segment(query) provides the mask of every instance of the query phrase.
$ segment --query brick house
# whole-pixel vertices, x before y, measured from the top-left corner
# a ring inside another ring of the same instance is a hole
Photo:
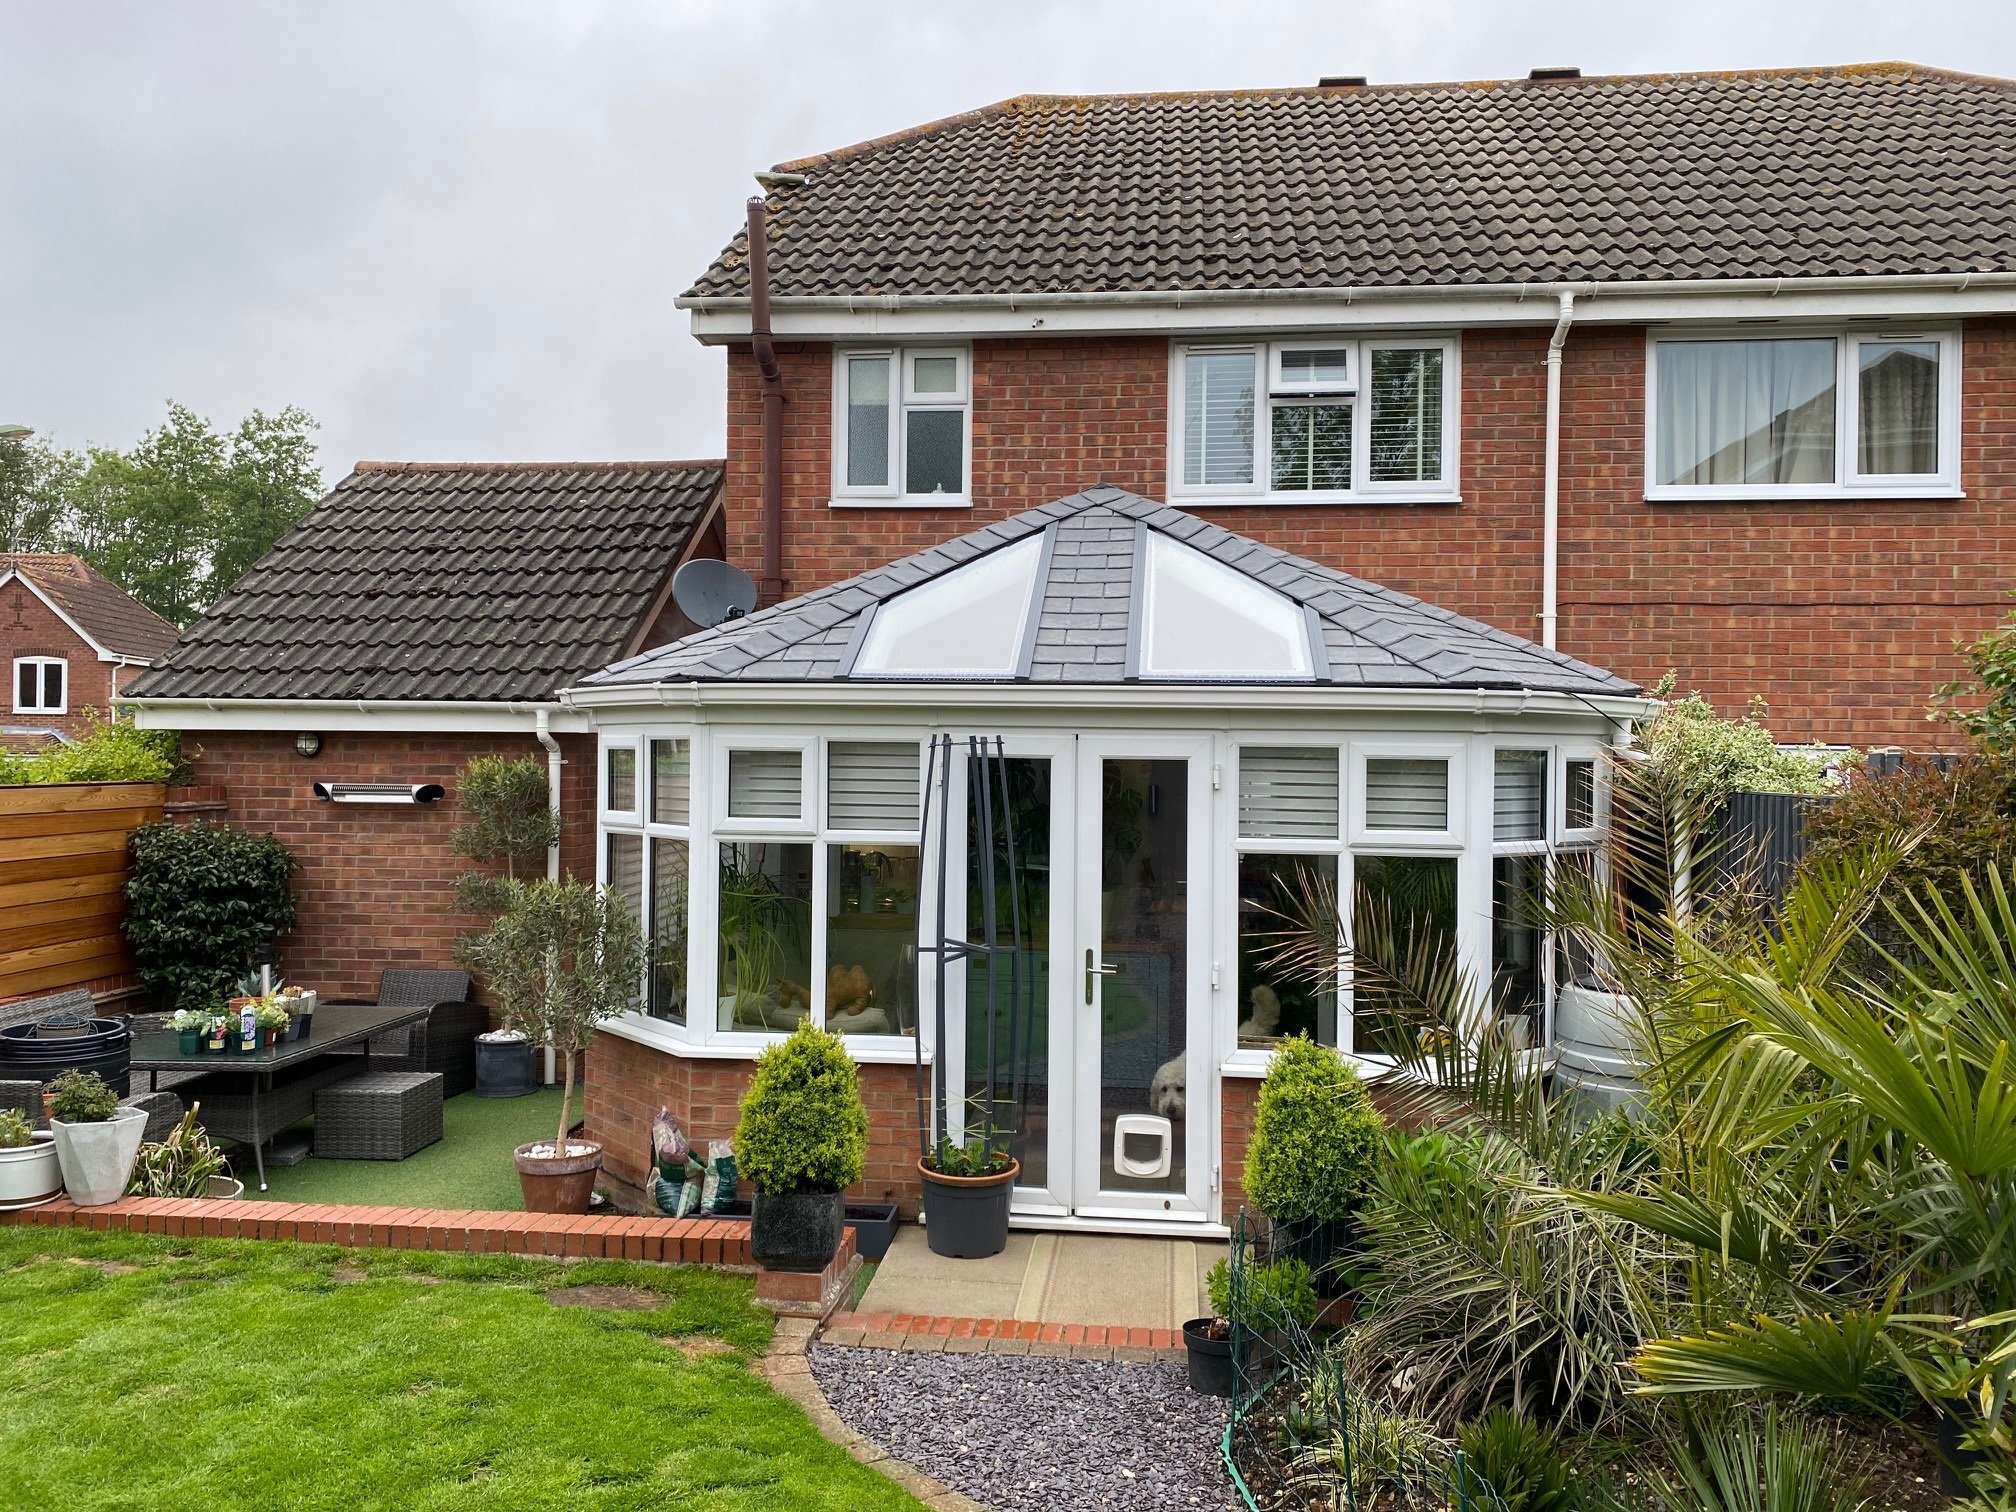
[[[1020,1092],[1024,1224],[1213,1228],[1234,1211],[1253,1094],[1274,1034],[1299,1028],[1376,1059],[1378,1026],[1354,1021],[1349,974],[1319,993],[1265,975],[1253,943],[1285,877],[1313,873],[1348,895],[1413,890],[1505,1021],[1542,1048],[1566,984],[1515,903],[1601,843],[1601,754],[1666,670],[1728,705],[1762,693],[1782,738],[1922,745],[1929,690],[1958,669],[1950,647],[1996,619],[2015,569],[2016,226],[2002,209],[2015,182],[2016,85],[1907,65],[1588,80],[1567,69],[1490,83],[1018,99],[773,169],[739,234],[681,299],[695,336],[728,356],[722,552],[759,581],[766,608],[538,694],[597,747],[595,875],[632,898],[655,948],[645,1005],[612,1025],[589,1058],[588,1118],[619,1191],[639,1177],[648,1114],[670,1102],[704,1139],[729,1132],[753,1053],[800,1014],[851,1033],[876,1129],[866,1194],[915,1202],[912,1052],[965,1065],[972,984],[919,970],[901,945],[968,919],[923,921],[938,886],[924,813],[934,736],[998,738],[1047,867],[1044,905],[1020,945],[1041,973],[1031,1021],[1045,1047]],[[957,761],[939,807],[952,912],[967,909],[968,783]]]
[[[55,553],[0,553],[0,660],[10,675],[3,737],[8,744],[27,747],[58,737],[75,739],[85,733],[91,720],[109,715],[116,697],[175,642],[176,629],[75,555]]]

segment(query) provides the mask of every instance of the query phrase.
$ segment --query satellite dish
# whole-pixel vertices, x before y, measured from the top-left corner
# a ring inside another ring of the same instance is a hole
[[[672,585],[672,596],[677,607],[690,619],[702,627],[710,627],[747,615],[757,602],[757,589],[749,575],[726,561],[697,557],[676,570]]]

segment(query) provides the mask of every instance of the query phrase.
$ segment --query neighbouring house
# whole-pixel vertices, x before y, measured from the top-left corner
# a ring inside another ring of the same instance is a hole
[[[0,661],[9,671],[9,700],[0,729],[0,742],[20,749],[84,735],[92,719],[108,717],[115,699],[138,674],[167,652],[176,640],[177,629],[75,555],[58,553],[0,553]]]
[[[454,911],[451,880],[470,864],[453,851],[456,773],[472,757],[491,753],[547,759],[563,824],[562,863],[581,876],[593,868],[594,736],[588,718],[557,703],[555,691],[580,676],[693,629],[669,603],[670,576],[685,559],[719,553],[720,462],[509,464],[362,463],[128,691],[125,705],[143,725],[185,730],[199,784],[221,789],[231,821],[277,834],[297,855],[298,922],[283,945],[283,970],[341,997],[371,996],[383,968],[451,965],[456,941],[475,921]],[[416,789],[441,788],[442,801],[413,802]]]
[[[1285,888],[1310,878],[1448,939],[1507,1033],[1545,1044],[1566,963],[1519,901],[1600,852],[1607,805],[1601,761],[1664,671],[1732,706],[1760,692],[1785,737],[1869,745],[1926,740],[1923,703],[2016,582],[2016,222],[2003,211],[2016,182],[2016,85],[1908,65],[1585,80],[1570,68],[1499,82],[1018,99],[770,170],[741,232],[682,298],[695,337],[727,354],[727,450],[719,485],[722,554],[759,580],[758,612],[657,646],[644,641],[522,694],[579,736],[569,814],[595,814],[594,875],[632,899],[652,940],[646,996],[589,1054],[587,1116],[618,1190],[635,1191],[652,1110],[671,1103],[703,1140],[731,1133],[753,1055],[801,1015],[845,1032],[863,1067],[876,1141],[865,1193],[915,1203],[913,1049],[972,1071],[971,983],[918,967],[918,907],[944,881],[955,933],[970,916],[964,765],[928,807],[931,737],[999,740],[1013,821],[1034,856],[1021,947],[1041,975],[1017,1096],[1024,1224],[1212,1229],[1235,1211],[1256,1082],[1275,1036],[1300,1029],[1374,1062],[1383,1027],[1355,1009],[1349,962],[1319,991],[1274,972],[1261,947]],[[399,601],[272,622],[201,690],[258,689],[264,663],[397,642]],[[317,817],[269,713],[271,765],[242,785]],[[372,947],[416,912],[403,897],[394,924],[330,908],[324,949]],[[354,830],[356,866],[399,868],[399,836]],[[147,682],[143,717],[222,719]],[[467,584],[523,558],[464,542]],[[401,728],[400,700],[452,697],[453,672],[430,693],[388,688],[382,729]],[[395,738],[358,734],[383,776]],[[554,540],[539,565],[563,579],[575,565]]]

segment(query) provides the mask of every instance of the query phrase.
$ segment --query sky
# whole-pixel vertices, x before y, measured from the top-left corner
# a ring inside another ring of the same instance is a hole
[[[1019,94],[1268,86],[1360,72],[1379,82],[1522,76],[1537,65],[1577,65],[1590,74],[1900,60],[2016,77],[2016,7],[2003,0],[1958,3],[1580,0],[1338,0],[1315,4],[1230,0],[1012,0],[1008,4],[670,0],[471,0],[239,0],[239,4],[0,0],[0,418],[70,446],[131,444],[178,400],[228,429],[249,410],[299,405],[319,419],[323,469],[331,483],[358,460],[595,460],[715,456],[723,443],[723,356],[694,342],[673,302],[731,237],[762,168]]]

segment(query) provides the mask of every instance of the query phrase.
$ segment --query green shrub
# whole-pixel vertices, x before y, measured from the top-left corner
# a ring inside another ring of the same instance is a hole
[[[1457,1445],[1462,1454],[1462,1488],[1481,1505],[1499,1512],[1577,1512],[1587,1504],[1560,1455],[1557,1432],[1525,1420],[1501,1406],[1457,1429]]]
[[[1637,734],[1638,746],[1659,768],[1666,782],[1698,803],[1709,807],[1740,791],[1817,795],[1828,790],[1827,768],[1838,756],[1821,750],[1782,751],[1762,722],[1763,703],[1754,699],[1750,711],[1741,719],[1724,718],[1698,693],[1667,702],[1659,714]],[[1654,692],[1665,698],[1673,685],[1670,674]]]
[[[459,771],[454,795],[464,817],[453,838],[455,851],[483,867],[502,869],[501,877],[494,871],[474,870],[457,878],[457,905],[467,912],[495,915],[509,905],[508,884],[522,873],[537,877],[544,869],[546,852],[560,837],[560,818],[552,809],[546,765],[536,757],[481,756],[472,760]]]
[[[1980,879],[1989,871],[2007,871],[2016,854],[2016,758],[1992,755],[1954,762],[1948,771],[1929,761],[1911,760],[1892,773],[1858,772],[1829,803],[1810,807],[1804,828],[1809,845],[1805,866],[1825,866],[1865,852],[1887,837],[1923,831],[1923,838],[1897,865],[1885,882],[1893,897],[1930,883],[1949,884],[1962,873]]]
[[[62,1073],[49,1084],[51,1117],[70,1124],[106,1122],[114,1117],[118,1109],[118,1095],[97,1073],[72,1069]]]
[[[296,861],[276,837],[203,823],[179,824],[167,821],[141,827],[130,836],[131,872],[124,891],[128,906],[124,927],[142,982],[165,1010],[202,1009],[224,994],[252,962],[258,948],[276,941],[295,919],[290,881]]]
[[[860,1097],[857,1069],[840,1038],[803,1021],[789,1037],[767,1048],[758,1058],[751,1084],[743,1099],[735,1146],[739,1168],[759,1191],[773,1195],[840,1191],[860,1180],[865,1160],[868,1121]]]
[[[26,1116],[16,1109],[0,1109],[0,1149],[24,1148],[31,1143],[33,1129]]]
[[[1319,1305],[1309,1264],[1298,1259],[1284,1259],[1246,1267],[1235,1319],[1229,1264],[1221,1258],[1207,1275],[1207,1292],[1214,1315],[1256,1329],[1310,1328],[1318,1317]]]
[[[1245,1169],[1246,1194],[1264,1212],[1276,1219],[1339,1219],[1355,1212],[1369,1188],[1385,1126],[1356,1071],[1336,1052],[1299,1035],[1283,1041],[1262,1084]]]
[[[1953,724],[1966,732],[1977,749],[1990,754],[2016,755],[2016,611],[2012,611],[2000,624],[1970,644],[1959,649],[1969,664],[1971,677],[1946,684],[1938,691],[1927,717]]]
[[[0,752],[0,786],[65,783],[139,782],[173,782],[186,780],[188,773],[177,732],[138,729],[129,721],[92,719],[81,741],[32,752]]]

